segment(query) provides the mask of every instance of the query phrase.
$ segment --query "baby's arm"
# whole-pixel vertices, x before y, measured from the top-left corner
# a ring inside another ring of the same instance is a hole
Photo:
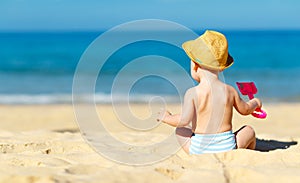
[[[246,102],[243,100],[242,100],[237,91],[233,88],[231,88],[232,92],[234,95],[234,106],[237,111],[241,114],[244,115],[248,115],[254,112],[257,108],[261,108],[262,107],[262,103],[261,102],[258,98],[254,98]]]
[[[160,121],[161,121],[175,127],[182,127],[187,125],[194,119],[195,111],[193,99],[193,90],[191,89],[189,89],[186,93],[184,97],[184,102],[181,114],[175,114],[173,115],[168,111],[163,112],[163,114],[160,114],[157,120]]]

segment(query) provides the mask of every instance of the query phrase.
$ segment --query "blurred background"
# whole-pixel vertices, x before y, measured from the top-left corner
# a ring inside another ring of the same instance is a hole
[[[216,30],[225,34],[229,43],[229,50],[235,61],[234,65],[224,72],[225,81],[233,86],[236,81],[255,81],[259,91],[258,96],[269,102],[300,102],[300,61],[299,57],[300,29],[300,1],[292,0],[239,1],[229,0],[225,1],[217,0],[208,1],[188,0],[164,0],[142,1],[133,0],[129,1],[116,0],[104,1],[89,0],[85,1],[57,0],[0,0],[0,104],[37,104],[72,103],[72,87],[73,77],[77,64],[85,50],[93,41],[104,32],[117,25],[131,21],[143,19],[162,19],[176,22],[193,30],[199,35],[208,29]],[[110,91],[114,77],[126,63],[139,56],[150,54],[164,55],[174,59],[189,73],[189,60],[182,50],[175,49],[169,45],[152,42],[146,42],[128,46],[112,56],[101,71],[102,81],[96,84],[96,100],[100,103],[109,103]],[[132,89],[131,98],[134,102],[144,102],[144,95],[161,95],[173,101],[177,101],[178,95],[175,87],[162,78],[155,77],[151,78],[147,77],[137,83]],[[170,77],[178,77],[176,69],[168,68]],[[121,88],[119,98],[120,102],[126,100],[127,93],[123,93]],[[134,77],[135,71],[128,72],[128,77]],[[165,69],[162,65],[156,69]],[[158,26],[155,30],[160,30]]]

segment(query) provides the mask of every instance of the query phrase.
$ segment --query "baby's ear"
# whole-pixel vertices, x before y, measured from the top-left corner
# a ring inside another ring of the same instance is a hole
[[[196,73],[199,67],[199,65],[194,63],[194,67],[193,68]]]

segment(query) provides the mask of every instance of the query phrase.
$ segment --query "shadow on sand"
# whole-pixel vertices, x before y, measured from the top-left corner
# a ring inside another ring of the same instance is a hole
[[[258,139],[257,137],[256,142],[256,146],[255,150],[263,152],[266,152],[278,149],[286,149],[293,145],[297,145],[299,143],[296,141],[282,141],[272,140],[268,140]]]
[[[65,128],[67,129],[62,129],[52,130],[53,132],[64,133],[76,133],[80,132],[79,129],[75,128]]]

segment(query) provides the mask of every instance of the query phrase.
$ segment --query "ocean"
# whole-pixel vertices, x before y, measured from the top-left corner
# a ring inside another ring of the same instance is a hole
[[[0,32],[0,104],[41,104],[72,103],[72,90],[74,73],[82,55],[88,47],[102,32]],[[189,72],[191,62],[182,49],[169,44],[151,40],[146,40],[127,45],[115,52],[105,63],[99,72],[97,81],[95,85],[95,103],[110,103],[113,97],[115,102],[146,102],[156,96],[163,98],[169,102],[179,102],[182,95],[177,89],[183,86],[180,90],[184,90],[197,83],[186,84],[186,76]],[[229,50],[235,61],[234,65],[223,72],[223,81],[234,86],[236,81],[254,81],[258,89],[257,96],[268,102],[300,102],[300,60],[299,55],[300,31],[285,30],[281,31],[234,31],[222,31],[226,36],[229,43]],[[154,56],[143,59],[149,59],[149,64],[143,65],[137,63],[126,67],[136,59],[150,55]],[[122,79],[112,97],[112,89],[114,85],[114,80],[120,72]],[[82,102],[89,102],[90,98],[82,92]],[[166,58],[175,62],[174,67],[166,62]],[[156,73],[164,73],[166,77],[162,78]],[[151,73],[144,77],[140,77],[142,73]],[[126,81],[134,81],[129,87]],[[118,41],[119,37],[115,37],[113,41]],[[176,84],[169,81],[177,80]],[[197,31],[199,35],[204,31]],[[151,63],[151,58],[156,60]],[[101,47],[98,52],[101,54]],[[171,33],[166,35],[173,36]]]

